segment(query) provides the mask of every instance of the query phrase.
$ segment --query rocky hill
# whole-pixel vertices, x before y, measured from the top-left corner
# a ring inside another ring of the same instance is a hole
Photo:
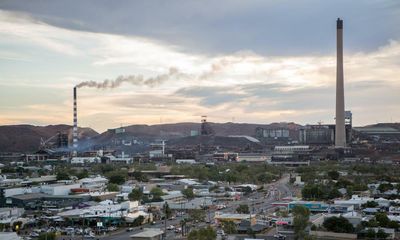
[[[59,132],[65,133],[71,136],[71,131],[72,127],[68,125],[63,125],[58,125],[39,126],[27,125],[10,125],[0,126],[0,152],[32,152],[38,150],[40,143],[40,138],[47,139],[55,135]],[[80,138],[91,138],[99,134],[91,128],[79,128]]]

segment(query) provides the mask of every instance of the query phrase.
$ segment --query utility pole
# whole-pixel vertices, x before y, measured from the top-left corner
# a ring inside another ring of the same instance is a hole
[[[165,213],[164,220],[164,238],[162,239],[167,239],[166,236],[167,230],[166,232],[167,228],[167,210],[168,204],[166,201],[164,204],[164,215]]]

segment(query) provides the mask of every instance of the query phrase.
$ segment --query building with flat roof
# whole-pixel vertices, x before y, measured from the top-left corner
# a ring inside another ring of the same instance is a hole
[[[144,228],[143,231],[140,232],[132,235],[130,237],[131,240],[161,240],[164,233],[164,231],[160,229],[156,228]]]
[[[328,212],[329,208],[329,205],[323,202],[311,201],[293,201],[288,204],[288,208],[290,211],[293,210],[294,207],[299,206],[303,206],[307,208],[312,212]]]
[[[266,162],[273,165],[299,166],[302,165],[309,165],[311,157],[310,158],[310,153],[312,149],[307,145],[290,145],[288,146],[275,146],[275,147],[270,160]]]
[[[254,213],[254,215],[248,214],[243,214],[229,213],[215,212],[215,216],[214,217],[216,224],[220,224],[221,222],[228,221],[232,221],[237,224],[245,220],[247,220],[251,222],[251,224],[255,224],[256,222],[256,217]]]

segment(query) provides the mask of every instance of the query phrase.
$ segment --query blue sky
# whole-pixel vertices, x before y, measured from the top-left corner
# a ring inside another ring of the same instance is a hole
[[[378,122],[400,121],[399,105],[400,101],[400,41],[400,3],[396,1],[256,1],[49,1],[0,1],[0,124],[32,123],[41,125],[71,122],[71,94],[73,86],[83,81],[100,81],[125,76],[141,75],[145,78],[166,74],[172,68],[177,69],[180,74],[171,76],[154,86],[125,83],[114,89],[79,88],[79,125],[92,127],[99,131],[118,126],[139,123],[155,124],[162,122],[199,121],[201,115],[208,115],[210,121],[223,122],[229,121],[266,123],[280,121],[292,121],[300,123],[333,122],[334,115],[335,53],[335,23],[337,16],[344,19],[346,109],[352,110],[355,124],[360,125]]]

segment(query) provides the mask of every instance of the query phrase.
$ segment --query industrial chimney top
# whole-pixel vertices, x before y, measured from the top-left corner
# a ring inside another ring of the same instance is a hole
[[[343,20],[339,18],[337,20],[337,29],[343,29]]]

